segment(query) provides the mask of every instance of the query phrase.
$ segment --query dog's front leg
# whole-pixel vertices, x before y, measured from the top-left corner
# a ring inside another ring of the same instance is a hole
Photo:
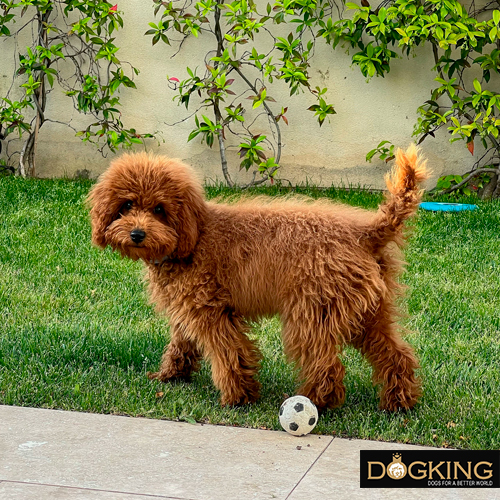
[[[200,367],[201,354],[194,342],[186,337],[186,336],[178,326],[173,325],[171,328],[171,341],[164,352],[159,370],[155,373],[148,373],[149,379],[157,379],[163,382],[167,382],[173,379],[179,379],[189,381],[192,373],[198,371]]]

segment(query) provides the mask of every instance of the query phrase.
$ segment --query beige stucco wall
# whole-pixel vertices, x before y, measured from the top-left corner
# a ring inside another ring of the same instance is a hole
[[[384,138],[403,148],[413,140],[411,136],[417,107],[429,97],[434,75],[430,70],[434,63],[429,49],[419,50],[417,58],[393,61],[391,73],[385,78],[374,78],[368,84],[357,67],[351,67],[351,57],[341,49],[334,51],[319,40],[311,71],[313,86],[328,87],[327,101],[333,104],[337,112],[320,129],[311,112],[305,109],[314,103],[308,93],[290,98],[286,85],[279,84],[268,91],[278,102],[270,105],[277,114],[282,106],[288,106],[289,126],[282,124],[283,146],[280,176],[295,184],[308,182],[323,186],[349,184],[383,188],[383,175],[390,167],[382,162],[365,163],[365,155]],[[139,131],[159,131],[160,145],[153,141],[147,145],[148,150],[179,158],[193,165],[208,182],[222,179],[217,144],[211,151],[197,139],[187,143],[188,134],[193,127],[190,120],[172,126],[168,125],[188,116],[187,111],[172,101],[174,94],[166,85],[166,74],[183,79],[187,76],[185,67],[203,66],[202,57],[207,45],[213,43],[209,35],[187,41],[178,55],[172,59],[173,49],[163,44],[151,47],[151,38],[143,35],[150,21],[154,20],[152,2],[122,0],[118,7],[124,12],[125,28],[118,37],[119,57],[134,64],[141,72],[135,79],[137,90],[126,90],[121,93],[123,120],[126,126],[133,126]],[[44,177],[74,176],[78,170],[88,170],[94,178],[105,169],[113,155],[103,158],[94,146],[80,142],[71,129],[55,123],[46,123],[41,130],[38,152],[37,175]],[[433,186],[437,177],[446,173],[462,173],[470,169],[479,152],[472,158],[463,143],[449,144],[449,135],[443,132],[434,139],[428,139],[421,145],[435,174],[427,186]],[[50,95],[46,115],[54,120],[69,121],[79,130],[91,122],[74,111],[71,101],[57,87]],[[12,80],[13,44],[8,40],[0,43],[0,95],[4,95]],[[230,171],[235,179],[242,182],[249,177],[238,170],[239,161],[235,153],[229,153]]]

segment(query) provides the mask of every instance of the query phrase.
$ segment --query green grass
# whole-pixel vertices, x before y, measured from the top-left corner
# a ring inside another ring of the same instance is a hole
[[[141,282],[141,264],[121,259],[118,255],[91,247],[90,229],[84,201],[91,184],[87,181],[0,179],[0,404],[97,412],[278,429],[278,408],[285,395],[295,394],[294,368],[284,360],[277,318],[254,325],[254,334],[264,355],[260,378],[263,385],[262,396],[258,403],[235,409],[221,407],[206,364],[191,382],[165,385],[147,380],[145,373],[157,368],[168,334],[165,320],[153,313]],[[455,214],[420,213],[406,252],[408,267],[403,279],[410,289],[402,305],[409,315],[403,324],[412,332],[406,338],[414,346],[421,363],[420,374],[424,382],[424,395],[415,409],[407,413],[389,414],[378,410],[377,389],[371,385],[371,369],[357,351],[347,348],[342,356],[346,367],[347,398],[343,407],[323,413],[315,432],[360,438],[481,449],[500,448],[500,204],[478,202],[480,211]],[[298,191],[316,197],[326,195],[354,205],[376,208],[382,196],[357,190],[320,190],[308,187]],[[231,195],[227,189],[207,188],[209,197]],[[262,188],[255,192],[278,195],[287,190]]]

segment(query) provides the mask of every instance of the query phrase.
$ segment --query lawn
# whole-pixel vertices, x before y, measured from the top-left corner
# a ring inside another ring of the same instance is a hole
[[[219,424],[278,429],[278,409],[285,396],[295,394],[294,368],[283,358],[278,319],[268,319],[254,325],[254,334],[265,357],[259,374],[263,387],[260,402],[239,408],[222,408],[218,403],[218,393],[211,382],[209,366],[205,365],[189,385],[182,382],[167,385],[147,380],[145,373],[156,369],[169,334],[165,319],[157,316],[148,302],[141,279],[141,264],[125,260],[108,250],[104,252],[91,247],[88,215],[83,202],[92,183],[87,181],[0,179],[0,404],[119,414]],[[424,382],[424,395],[414,410],[391,415],[378,410],[377,388],[371,385],[371,369],[357,351],[347,348],[342,356],[346,367],[347,398],[343,407],[323,413],[314,432],[346,437],[478,449],[500,448],[500,202],[478,202],[479,211],[451,214],[420,212],[406,251],[408,266],[402,280],[410,287],[402,306],[409,316],[402,322],[409,329],[407,340],[414,346],[421,363],[420,374]],[[355,205],[375,209],[382,196],[357,190],[345,191],[304,188],[301,192],[314,196],[328,196]],[[207,196],[229,194],[224,188],[210,188]],[[257,190],[270,194],[279,194],[279,188]]]

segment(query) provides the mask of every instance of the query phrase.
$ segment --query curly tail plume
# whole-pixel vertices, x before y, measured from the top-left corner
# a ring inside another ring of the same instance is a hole
[[[400,238],[405,220],[412,216],[417,210],[422,197],[421,183],[429,177],[429,172],[426,166],[426,161],[421,157],[418,147],[413,144],[405,151],[398,149],[396,156],[396,161],[391,173],[386,175],[385,179],[388,190],[385,201],[379,208],[378,215],[375,220],[375,236],[379,236],[381,243],[395,240],[400,244]]]

